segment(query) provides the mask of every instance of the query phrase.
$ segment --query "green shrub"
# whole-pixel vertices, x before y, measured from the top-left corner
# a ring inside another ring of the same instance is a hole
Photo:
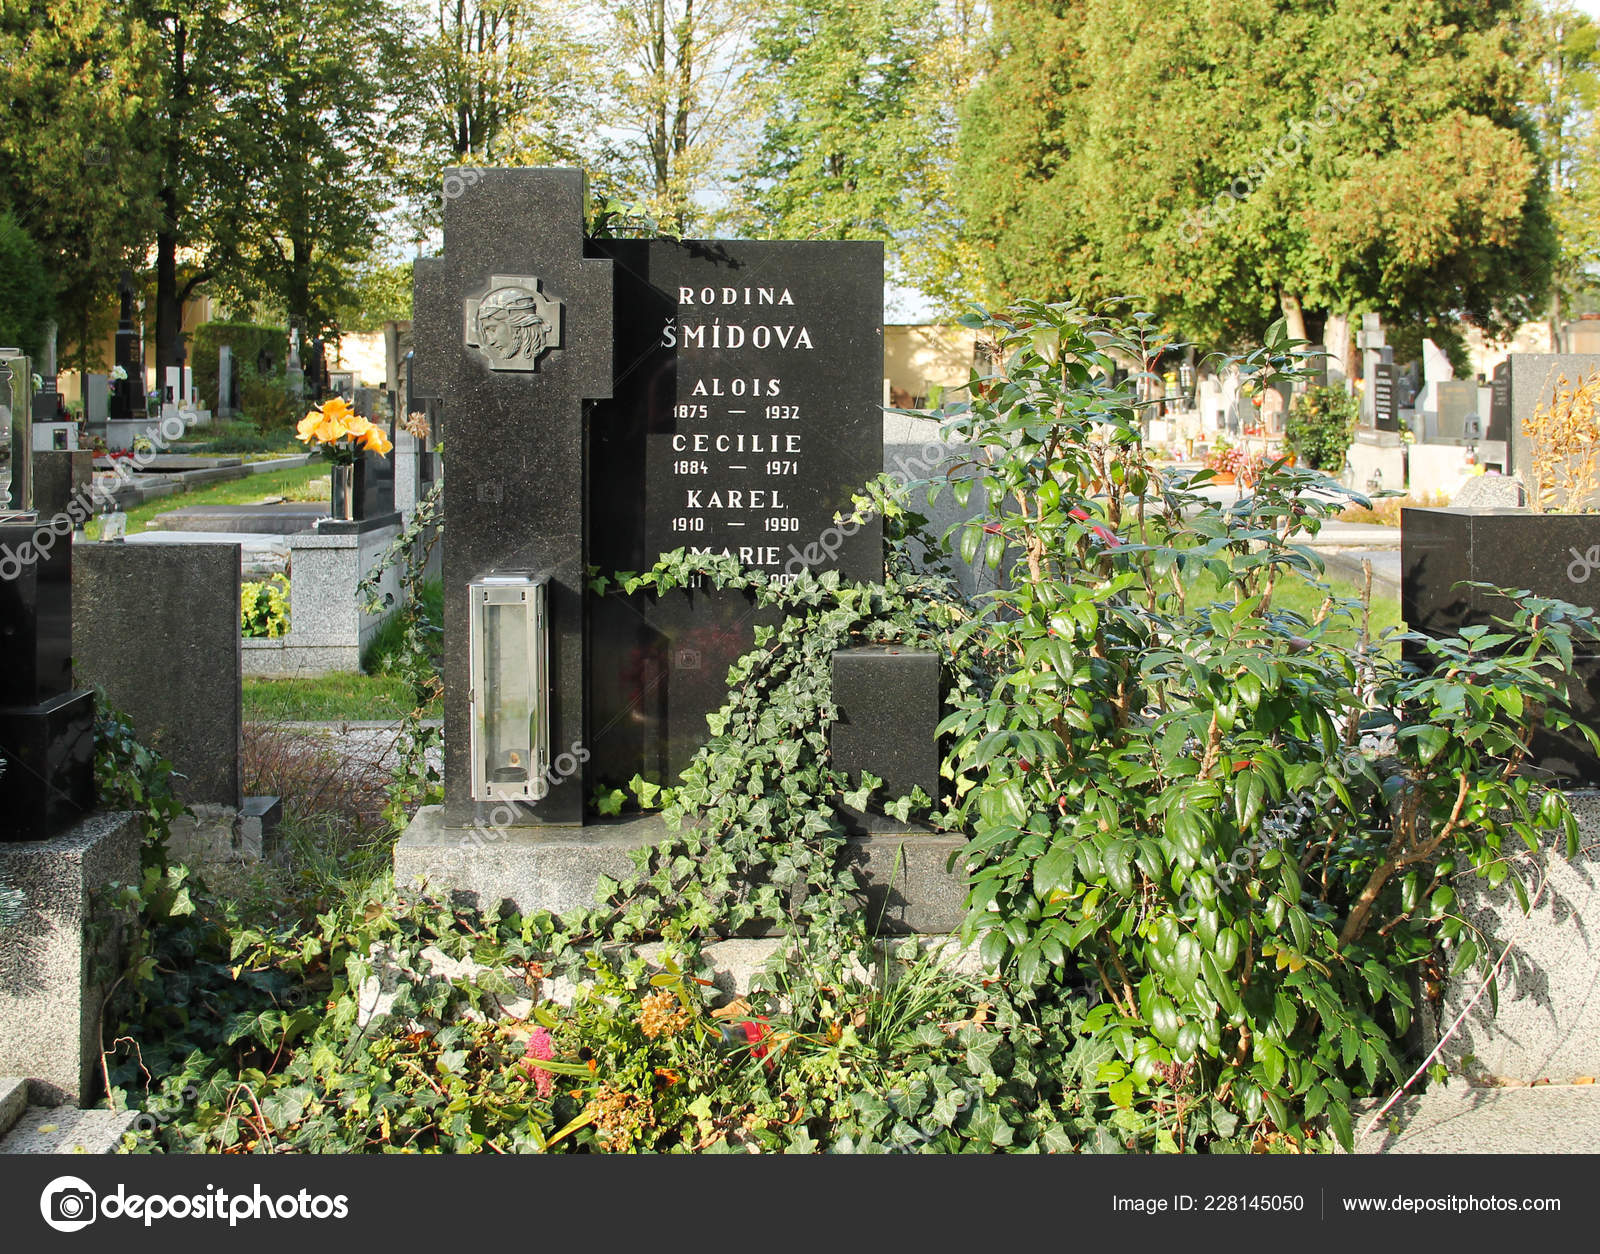
[[[1088,986],[1099,998],[1080,1030],[1107,1051],[1096,1073],[1133,1126],[1187,1105],[1190,1137],[1247,1129],[1299,1139],[1324,1123],[1348,1146],[1353,1099],[1406,1081],[1401,1045],[1417,1011],[1408,977],[1432,960],[1464,970],[1484,955],[1454,907],[1456,877],[1476,873],[1495,887],[1511,876],[1515,852],[1556,829],[1577,849],[1577,825],[1563,793],[1542,788],[1524,769],[1533,728],[1574,726],[1564,710],[1575,634],[1594,632],[1590,612],[1524,597],[1508,633],[1470,626],[1456,639],[1405,638],[1436,661],[1429,676],[1404,668],[1365,637],[1361,608],[1332,600],[1314,620],[1274,604],[1279,580],[1318,567],[1301,542],[1338,509],[1339,486],[1319,473],[1277,465],[1232,509],[1202,501],[1183,478],[1154,470],[1145,456],[1133,390],[1113,383],[1114,351],[1139,357],[1148,332],[1072,307],[1025,303],[1001,316],[966,319],[996,346],[997,375],[969,405],[946,407],[946,439],[987,453],[939,484],[962,500],[980,485],[990,508],[952,531],[962,555],[1004,570],[990,609],[950,635],[951,650],[977,645],[978,681],[955,691],[940,733],[951,736],[952,826],[964,832],[971,886],[964,934],[989,965],[1048,999]],[[1266,382],[1286,377],[1294,357],[1280,325],[1243,369]],[[1189,593],[1204,574],[1228,589],[1228,599],[1194,606]]]
[[[306,406],[295,398],[289,389],[284,375],[258,376],[251,369],[242,376],[239,390],[240,412],[247,417],[264,436],[275,439],[281,436],[290,436],[295,425],[304,414]]]
[[[1348,450],[1353,439],[1359,415],[1359,401],[1352,395],[1336,385],[1311,387],[1295,399],[1287,418],[1285,432],[1288,445],[1306,466],[1335,475],[1343,469]]]
[[[282,576],[275,576],[269,580],[246,582],[241,585],[241,635],[246,638],[276,638],[285,635],[289,629],[288,580]]]

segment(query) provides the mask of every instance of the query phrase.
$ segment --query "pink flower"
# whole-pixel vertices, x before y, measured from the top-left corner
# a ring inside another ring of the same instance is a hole
[[[535,1084],[538,1095],[542,1098],[548,1098],[552,1093],[555,1081],[554,1073],[533,1064],[530,1060],[548,1061],[554,1057],[554,1049],[551,1033],[542,1026],[534,1029],[529,1038],[523,1062]]]

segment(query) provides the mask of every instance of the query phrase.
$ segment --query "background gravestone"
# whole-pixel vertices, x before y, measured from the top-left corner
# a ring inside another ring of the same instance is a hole
[[[128,716],[143,742],[173,762],[177,795],[187,804],[211,803],[238,808],[242,801],[240,762],[242,747],[240,608],[240,546],[210,543],[146,545],[92,543],[75,545],[72,580],[74,612],[71,636],[74,669],[80,682],[104,688],[110,706]]]
[[[1520,473],[1531,491],[1532,452],[1521,425],[1541,406],[1549,405],[1563,378],[1574,388],[1600,368],[1600,354],[1536,354],[1512,353],[1496,369],[1493,376],[1489,439],[1509,440],[1507,473]],[[1589,501],[1591,507],[1600,506],[1600,493]]]

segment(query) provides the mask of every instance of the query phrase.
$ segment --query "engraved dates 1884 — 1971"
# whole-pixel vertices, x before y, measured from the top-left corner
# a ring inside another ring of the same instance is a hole
[[[538,277],[492,275],[483,296],[464,300],[465,343],[481,352],[493,371],[536,372],[540,358],[549,350],[562,347],[562,305],[541,292]]]

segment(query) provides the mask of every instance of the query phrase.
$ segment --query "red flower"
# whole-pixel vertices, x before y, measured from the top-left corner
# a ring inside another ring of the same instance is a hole
[[[774,1068],[774,1062],[769,1056],[770,1045],[764,1043],[770,1035],[770,1028],[764,1021],[756,1020],[754,1021],[743,1021],[739,1026],[742,1030],[746,1040],[751,1046],[750,1053],[752,1057],[762,1060],[766,1068],[770,1071]]]
[[[548,1098],[553,1090],[556,1074],[533,1064],[532,1060],[548,1061],[554,1057],[554,1049],[550,1032],[542,1026],[533,1030],[528,1042],[523,1062],[535,1084],[538,1095],[542,1098]]]

